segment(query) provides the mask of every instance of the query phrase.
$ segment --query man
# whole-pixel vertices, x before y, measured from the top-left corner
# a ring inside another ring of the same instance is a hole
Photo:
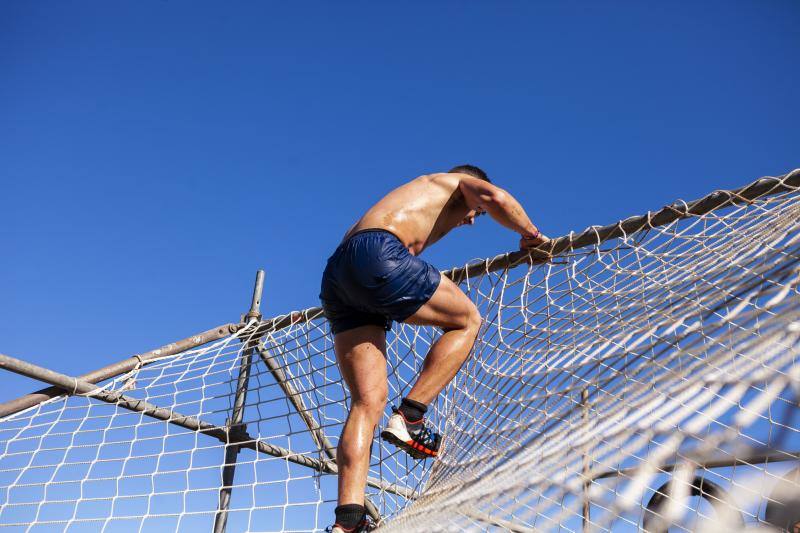
[[[464,164],[447,172],[420,176],[392,191],[371,208],[348,232],[328,262],[323,275],[320,298],[334,337],[334,349],[341,373],[351,393],[351,408],[337,447],[338,481],[338,505],[333,533],[363,532],[373,529],[365,514],[364,495],[374,431],[384,412],[388,392],[385,353],[385,333],[394,321],[440,327],[444,332],[431,347],[416,382],[391,417],[381,437],[417,458],[436,457],[442,439],[426,426],[424,417],[427,407],[453,378],[470,353],[481,323],[478,309],[451,280],[442,276],[436,268],[417,257],[456,226],[472,225],[477,216],[487,213],[497,222],[521,235],[520,248],[527,249],[543,244],[548,240],[530,220],[518,202],[507,192],[493,185],[483,170]]]

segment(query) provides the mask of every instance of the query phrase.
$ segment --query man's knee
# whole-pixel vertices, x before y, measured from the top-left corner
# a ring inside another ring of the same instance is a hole
[[[476,337],[482,323],[482,318],[476,306],[470,301],[465,311],[461,314],[457,315],[452,326],[442,328],[445,332],[455,330],[464,330],[471,333]]]
[[[482,323],[482,318],[476,306],[470,301],[465,313],[464,313],[459,321],[460,325],[459,329],[465,330],[476,337]]]
[[[474,303],[470,302],[469,311],[466,320],[466,329],[473,331],[476,335],[482,323],[482,318],[479,311]]]
[[[352,408],[363,410],[369,416],[376,419],[380,418],[384,411],[387,402],[388,394],[388,389],[385,387],[379,387],[367,393],[352,398]]]

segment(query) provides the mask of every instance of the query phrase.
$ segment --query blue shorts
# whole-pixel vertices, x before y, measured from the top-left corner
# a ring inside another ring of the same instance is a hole
[[[342,243],[328,260],[322,279],[320,298],[325,315],[329,321],[333,334],[364,325],[378,325],[390,330],[393,321],[403,321],[413,314],[432,297],[442,277],[436,268],[411,254],[395,235],[385,230],[370,229],[355,233]]]

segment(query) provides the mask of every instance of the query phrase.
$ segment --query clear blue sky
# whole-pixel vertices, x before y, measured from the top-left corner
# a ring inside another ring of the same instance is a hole
[[[800,3],[796,1],[654,2],[372,2],[5,2],[0,7],[0,351],[74,375],[237,318],[246,309],[256,268],[267,270],[263,312],[268,316],[317,304],[320,270],[344,231],[373,201],[405,179],[465,162],[483,166],[499,185],[516,195],[545,234],[558,235],[655,209],[678,198],[693,199],[715,188],[736,186],[800,166],[799,108]],[[513,249],[514,235],[485,219],[475,228],[460,229],[422,256],[443,268]],[[2,374],[3,401],[39,385],[19,376]]]

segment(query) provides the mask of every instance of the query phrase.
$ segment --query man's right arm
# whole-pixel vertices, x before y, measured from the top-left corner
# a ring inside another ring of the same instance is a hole
[[[523,248],[533,247],[548,241],[549,239],[540,233],[538,229],[531,221],[518,201],[508,192],[488,182],[469,176],[463,176],[460,181],[459,186],[469,209],[483,209],[495,220],[502,225],[520,234],[522,238],[520,244]]]

